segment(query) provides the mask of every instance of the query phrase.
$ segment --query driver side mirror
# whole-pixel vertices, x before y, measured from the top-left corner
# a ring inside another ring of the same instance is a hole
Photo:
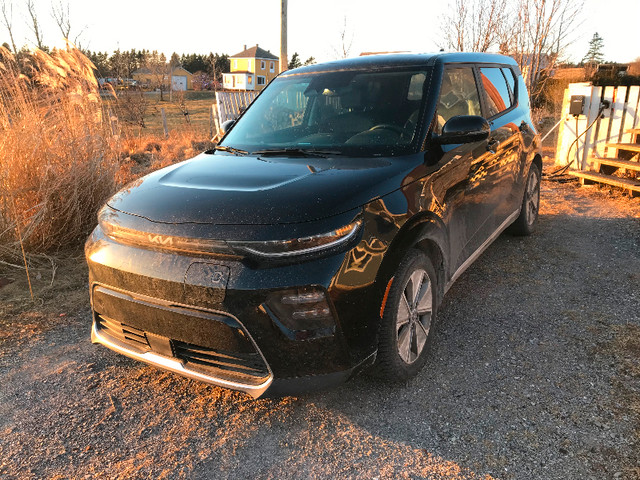
[[[480,116],[472,115],[459,115],[451,118],[446,122],[442,129],[442,133],[438,136],[433,138],[435,142],[442,145],[451,144],[461,144],[474,142],[484,140],[488,138],[490,131],[490,126],[486,119]]]

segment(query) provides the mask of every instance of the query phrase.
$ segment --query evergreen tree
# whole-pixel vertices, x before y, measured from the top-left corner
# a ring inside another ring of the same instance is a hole
[[[288,69],[293,69],[302,66],[302,63],[297,52],[295,52],[292,56],[288,64]]]
[[[592,38],[589,42],[589,49],[582,61],[584,63],[602,63],[604,59],[604,55],[602,51],[604,47],[604,42],[602,37],[596,32],[595,32]]]

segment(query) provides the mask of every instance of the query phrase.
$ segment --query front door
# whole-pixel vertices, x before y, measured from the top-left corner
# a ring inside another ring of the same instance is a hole
[[[467,144],[442,146],[442,156],[439,162],[442,166],[433,179],[434,192],[441,190],[444,215],[443,219],[448,225],[450,238],[449,242],[452,273],[456,271],[482,244],[486,239],[482,232],[492,214],[494,187],[488,176],[488,169],[494,159],[492,154],[487,148],[487,140]],[[482,115],[481,98],[473,65],[462,66],[449,66],[444,70],[436,114],[435,133],[439,133],[446,122],[455,115]]]

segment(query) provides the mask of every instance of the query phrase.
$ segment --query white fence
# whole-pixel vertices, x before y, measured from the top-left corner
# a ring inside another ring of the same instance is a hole
[[[614,158],[617,154],[617,149],[607,144],[633,143],[634,135],[632,130],[640,128],[640,86],[621,87],[605,86],[607,87],[593,86],[588,83],[575,83],[569,85],[564,96],[562,113],[564,120],[559,129],[556,159],[556,164],[565,165],[574,161],[572,167],[579,170],[599,171],[599,159]],[[576,118],[569,114],[570,100],[572,95],[585,95],[584,114]],[[602,114],[598,119],[598,113],[604,100],[609,102],[609,107],[603,110]],[[582,134],[589,125],[592,125],[587,132]],[[580,137],[576,143],[576,136]]]
[[[259,93],[255,91],[217,91],[216,93],[217,111],[220,124],[221,124],[228,120],[235,120],[239,115],[242,109],[248,106]]]

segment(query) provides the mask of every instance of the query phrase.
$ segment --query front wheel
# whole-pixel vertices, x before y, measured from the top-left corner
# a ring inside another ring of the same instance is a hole
[[[513,224],[509,228],[509,233],[525,236],[533,233],[537,224],[540,200],[540,191],[541,173],[539,167],[534,163],[532,163],[528,174],[523,197],[520,214]]]
[[[424,253],[412,249],[400,263],[389,287],[384,308],[379,332],[378,371],[385,379],[395,381],[405,381],[415,376],[424,366],[431,341],[437,306],[438,290],[437,277],[431,261]]]

